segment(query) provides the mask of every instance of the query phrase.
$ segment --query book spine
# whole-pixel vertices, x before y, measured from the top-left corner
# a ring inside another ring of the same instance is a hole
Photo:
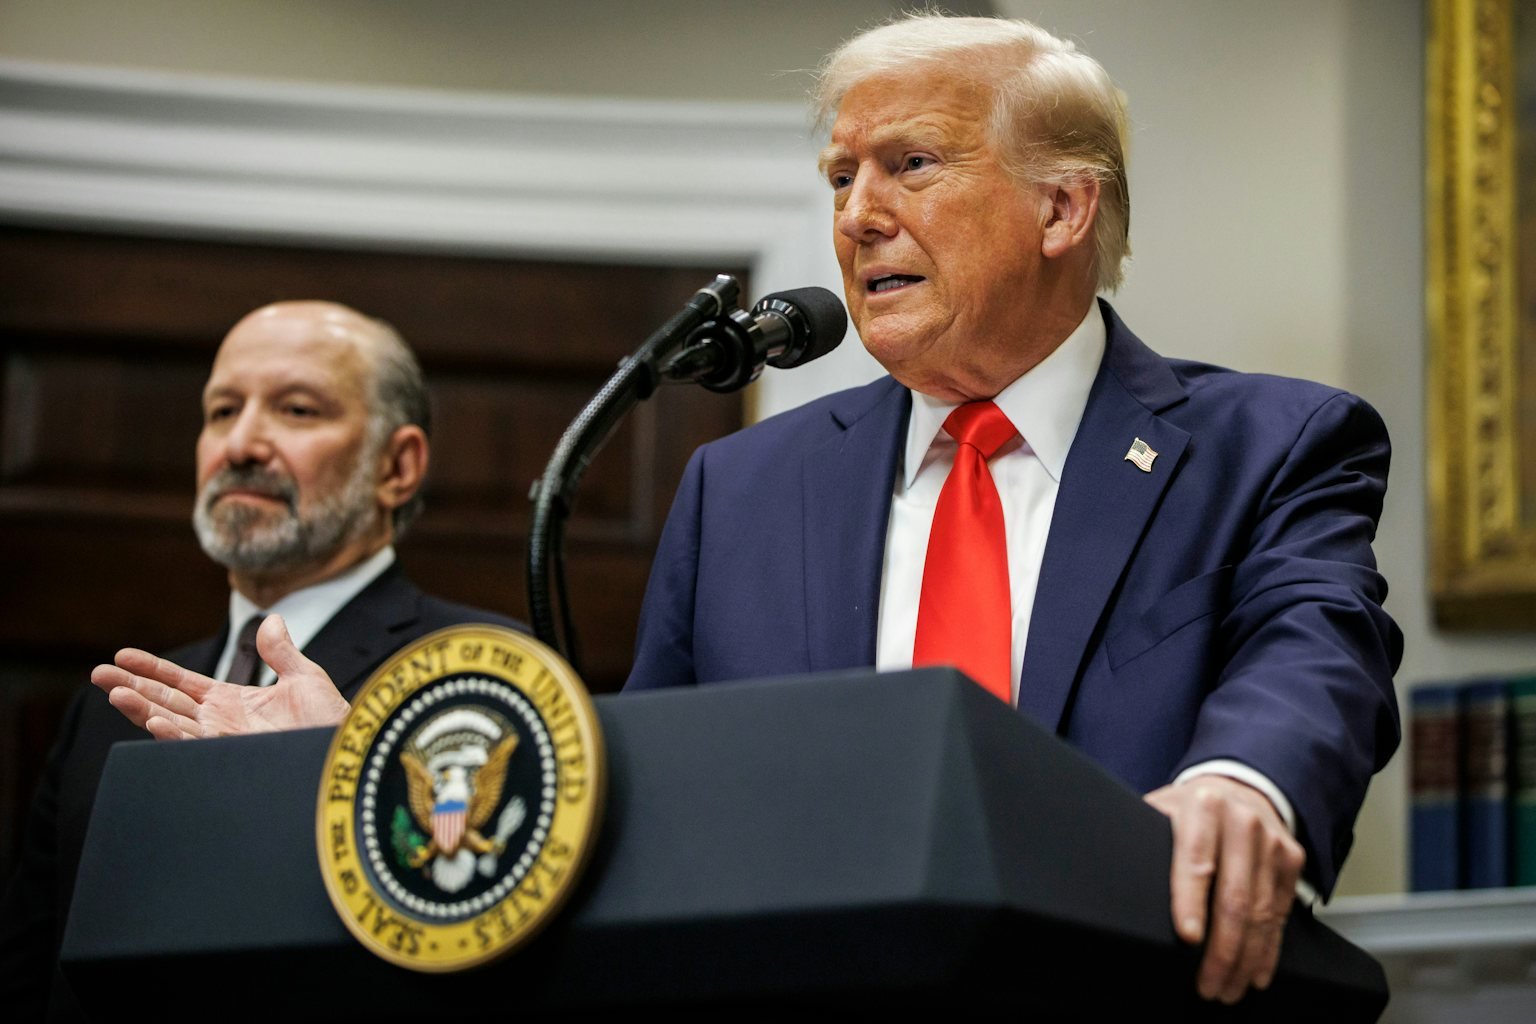
[[[1511,805],[1512,885],[1536,885],[1536,676],[1514,680],[1511,685]]]
[[[1495,888],[1509,885],[1509,745],[1508,741],[1509,697],[1508,682],[1500,680],[1471,683],[1462,688],[1464,827],[1464,880],[1466,888]]]
[[[1456,687],[1448,685],[1417,686],[1410,695],[1412,757],[1410,788],[1410,884],[1413,891],[1453,890],[1460,886],[1460,729]]]

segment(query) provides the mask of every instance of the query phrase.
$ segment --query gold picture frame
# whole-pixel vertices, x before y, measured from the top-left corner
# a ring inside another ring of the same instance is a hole
[[[1432,597],[1437,624],[1454,629],[1536,629],[1536,195],[1520,196],[1521,167],[1527,180],[1536,180],[1536,111],[1521,117],[1519,97],[1533,90],[1521,87],[1520,54],[1536,59],[1536,14],[1517,19],[1516,0],[1431,0],[1427,55],[1426,156],[1427,317],[1429,332],[1427,395]],[[1536,68],[1527,67],[1526,81],[1536,78]]]

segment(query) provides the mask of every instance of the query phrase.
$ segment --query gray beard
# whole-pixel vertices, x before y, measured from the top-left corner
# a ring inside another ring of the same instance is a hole
[[[365,531],[377,513],[369,470],[372,460],[360,457],[356,468],[340,490],[313,500],[309,508],[299,511],[298,489],[291,478],[257,467],[226,467],[207,483],[198,497],[193,514],[193,526],[203,551],[215,562],[231,570],[245,572],[285,571],[324,562],[346,542]],[[285,507],[277,511],[243,504],[216,505],[215,496],[233,487],[253,489],[281,498]]]

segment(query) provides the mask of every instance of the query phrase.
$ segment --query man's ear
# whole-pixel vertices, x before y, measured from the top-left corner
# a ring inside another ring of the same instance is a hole
[[[380,455],[380,476],[376,490],[380,505],[390,512],[406,504],[422,485],[427,472],[429,460],[429,443],[423,430],[417,424],[399,426],[387,440]]]
[[[1097,181],[1088,179],[1054,187],[1045,194],[1051,205],[1043,229],[1042,254],[1049,259],[1061,258],[1079,247],[1093,245],[1092,231],[1096,218],[1100,189]]]

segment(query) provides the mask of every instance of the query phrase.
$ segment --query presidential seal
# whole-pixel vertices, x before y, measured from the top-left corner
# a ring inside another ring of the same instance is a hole
[[[532,938],[564,906],[594,847],[605,792],[604,755],[598,722],[587,691],[563,658],[534,638],[498,626],[467,625],[441,630],[412,643],[383,664],[365,684],[332,742],[321,779],[317,813],[317,843],[322,876],[334,906],[349,929],[370,951],[396,964],[421,971],[446,972],[468,968],[510,953]]]

